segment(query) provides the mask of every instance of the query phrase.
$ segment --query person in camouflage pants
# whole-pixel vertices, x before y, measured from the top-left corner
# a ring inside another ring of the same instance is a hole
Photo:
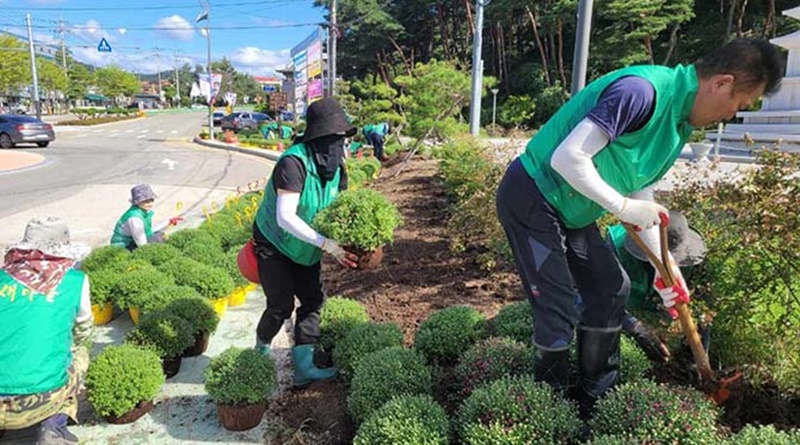
[[[73,268],[88,251],[88,246],[70,242],[68,228],[59,218],[33,219],[27,225],[23,240],[6,251],[0,274],[0,383],[0,431],[23,429],[39,424],[37,445],[54,445],[77,444],[79,439],[66,429],[68,420],[77,421],[78,393],[88,366],[93,324],[88,277],[82,272]]]

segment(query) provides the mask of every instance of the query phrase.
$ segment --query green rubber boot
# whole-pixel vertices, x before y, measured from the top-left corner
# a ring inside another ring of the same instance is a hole
[[[316,367],[313,360],[314,354],[314,344],[296,345],[292,350],[292,355],[294,366],[294,388],[302,388],[306,387],[315,381],[335,378],[338,374],[338,370],[334,367],[321,369]]]
[[[262,342],[261,340],[257,338],[255,347],[254,348],[257,352],[263,356],[269,356],[270,354],[270,345],[271,344]]]

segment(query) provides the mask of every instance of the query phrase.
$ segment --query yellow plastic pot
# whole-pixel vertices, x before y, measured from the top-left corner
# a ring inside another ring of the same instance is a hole
[[[92,304],[92,311],[95,325],[103,325],[109,323],[113,318],[114,312],[114,308],[113,303],[109,302],[101,304]]]
[[[239,286],[231,292],[228,297],[228,306],[231,307],[239,306],[245,303],[247,294],[246,287],[244,286]]]
[[[228,300],[227,296],[222,298],[216,299],[211,301],[213,307],[218,316],[222,318],[228,306]]]
[[[130,307],[128,310],[134,325],[138,325],[141,313],[139,308],[135,307]]]
[[[259,284],[253,283],[248,284],[250,285],[245,286],[245,292],[248,293],[257,289],[258,285]]]

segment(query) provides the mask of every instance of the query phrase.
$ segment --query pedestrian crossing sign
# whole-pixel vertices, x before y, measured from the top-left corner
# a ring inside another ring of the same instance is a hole
[[[97,48],[98,52],[112,52],[112,48],[108,42],[105,38],[102,38]]]

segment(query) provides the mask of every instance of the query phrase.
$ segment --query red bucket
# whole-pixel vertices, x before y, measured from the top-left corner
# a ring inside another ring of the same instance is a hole
[[[252,283],[259,283],[258,265],[256,256],[254,243],[251,239],[248,243],[243,246],[237,256],[237,264],[242,276]]]

